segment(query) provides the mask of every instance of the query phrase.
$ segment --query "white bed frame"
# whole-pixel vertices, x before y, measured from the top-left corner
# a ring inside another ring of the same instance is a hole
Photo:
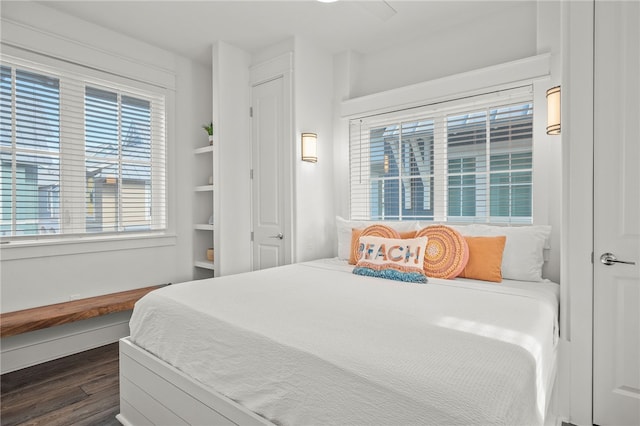
[[[197,381],[150,353],[134,344],[127,338],[120,339],[120,413],[115,417],[123,426],[158,425],[176,426],[181,425],[250,425],[275,425],[269,421],[219,393],[212,388]],[[557,381],[553,388],[551,406],[545,422],[545,426],[560,426],[563,419],[556,414],[557,392]]]
[[[152,425],[274,425],[272,423],[205,385],[194,380],[170,365],[132,343],[128,338],[120,339],[120,413],[116,417],[121,424],[127,426]]]

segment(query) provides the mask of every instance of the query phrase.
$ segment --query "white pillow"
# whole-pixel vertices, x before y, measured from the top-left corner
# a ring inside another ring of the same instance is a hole
[[[455,223],[449,222],[424,221],[418,221],[418,230],[422,229],[429,226],[440,225],[447,226],[456,230],[463,235],[473,236],[465,230],[472,225],[460,225]]]
[[[524,281],[545,281],[542,277],[542,268],[544,261],[544,249],[549,247],[549,240],[551,232],[551,226],[543,225],[519,226],[496,226],[476,224],[460,227],[456,227],[462,235],[473,236],[497,236],[502,235],[506,236],[506,242],[503,254],[501,270],[503,279],[508,279]]]
[[[354,221],[345,219],[339,216],[336,216],[336,222],[338,245],[338,258],[341,260],[349,260],[351,248],[352,228],[363,229],[374,224],[383,224],[399,232],[403,232],[417,230],[419,229],[417,221]]]

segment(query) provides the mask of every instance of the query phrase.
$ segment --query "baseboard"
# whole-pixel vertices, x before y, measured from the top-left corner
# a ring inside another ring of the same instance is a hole
[[[116,342],[121,338],[129,335],[129,322],[131,311],[112,314],[72,323],[0,339],[0,373],[2,374],[17,370],[112,343]]]

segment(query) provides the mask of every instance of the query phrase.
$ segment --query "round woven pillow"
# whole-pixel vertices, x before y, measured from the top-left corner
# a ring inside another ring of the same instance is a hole
[[[384,225],[379,224],[376,224],[365,227],[355,239],[352,235],[351,258],[355,260],[355,264],[359,259],[359,255],[358,251],[359,247],[359,238],[365,236],[373,236],[387,238],[393,238],[400,239],[401,237],[399,233],[394,229]]]
[[[455,278],[464,270],[469,258],[469,249],[465,238],[456,230],[447,226],[441,225],[433,225],[422,229],[416,233],[416,237],[426,236],[428,239],[424,259],[424,268],[425,274],[429,277],[449,279]]]

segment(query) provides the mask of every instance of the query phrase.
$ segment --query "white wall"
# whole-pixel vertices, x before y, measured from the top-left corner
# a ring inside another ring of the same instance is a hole
[[[505,2],[501,13],[482,16],[457,17],[457,23],[429,38],[419,38],[410,43],[365,55],[352,56],[352,65],[358,65],[350,72],[354,72],[349,93],[349,97],[357,97],[431,80],[459,73],[528,57],[536,54],[536,2]]]
[[[108,69],[121,75],[139,78],[146,75],[171,80],[173,85],[169,95],[175,99],[175,106],[168,106],[168,178],[171,236],[161,239],[160,246],[152,240],[135,241],[129,244],[76,244],[18,249],[3,248],[0,253],[1,311],[5,312],[92,296],[158,284],[189,280],[192,274],[192,179],[189,173],[193,160],[192,141],[202,137],[201,125],[211,118],[211,93],[210,70],[189,60],[32,2],[9,2],[2,5],[2,41],[83,64]],[[73,338],[64,345],[40,345],[37,350],[41,360],[74,352],[93,344],[105,343],[104,338],[91,343],[86,331],[110,326],[110,321],[118,327],[110,338],[114,342],[122,331],[122,317],[111,320],[109,316],[96,320],[88,320],[77,324],[72,332],[57,327],[33,334],[30,341],[29,334],[2,340],[3,372],[7,368],[5,351],[29,350],[33,344],[56,340],[63,335],[87,335],[75,349]]]
[[[361,105],[371,99],[373,111],[379,108],[379,100],[388,94],[390,98],[402,98],[394,94],[409,93],[421,85],[436,81],[444,81],[450,77],[517,61],[543,53],[551,53],[551,76],[534,83],[534,104],[541,107],[542,114],[537,116],[534,123],[534,163],[538,170],[534,177],[534,224],[552,224],[551,253],[552,258],[544,267],[544,275],[555,281],[560,280],[560,234],[561,212],[557,207],[561,200],[561,187],[558,183],[561,175],[561,147],[560,138],[547,136],[545,132],[546,120],[545,91],[559,78],[558,59],[560,46],[559,29],[559,2],[542,2],[539,10],[537,4],[528,2],[506,4],[503,13],[465,21],[465,25],[452,25],[446,32],[432,39],[418,40],[406,46],[365,55],[351,52],[336,55],[334,62],[334,93],[337,109],[340,105],[339,100],[362,100]],[[335,178],[334,188],[337,215],[347,216],[349,211],[348,200],[348,122],[337,114],[334,122]]]
[[[250,125],[249,110],[249,74],[250,54],[227,43],[219,41],[213,45],[213,115],[216,128],[219,158],[218,163],[219,170],[216,188],[219,193],[217,198],[220,205],[214,210],[219,214],[217,230],[219,234],[219,245],[216,249],[216,262],[219,268],[215,276],[251,271],[251,244],[250,240],[251,218],[251,188],[249,174],[251,166]]]
[[[296,36],[294,55],[294,147],[295,193],[294,197],[296,241],[295,247],[296,251],[294,259],[298,262],[314,259],[333,256],[336,240],[334,220],[333,169],[333,68],[332,55],[318,48],[306,40]],[[300,136],[302,132],[317,133],[318,163],[301,162],[301,147]]]
[[[562,235],[562,209],[558,207],[562,205],[562,173],[562,135],[546,135],[546,114],[542,114],[535,117],[534,126],[534,133],[536,137],[536,149],[534,153],[534,164],[543,166],[545,173],[539,177],[540,181],[538,187],[534,188],[534,200],[539,200],[534,207],[534,216],[536,223],[551,225],[553,230],[550,253],[555,257],[554,261],[544,264],[543,275],[557,282],[561,282],[561,264],[560,259]],[[537,27],[536,36],[537,54],[550,53],[551,77],[534,83],[534,105],[542,105],[546,105],[546,90],[550,88],[561,84],[562,73],[561,58],[562,43],[561,34],[561,1],[550,0],[538,2],[537,7]]]
[[[568,376],[569,382],[566,393],[570,395],[567,421],[577,425],[590,425],[594,422],[592,417],[593,353],[593,265],[590,258],[593,253],[593,215],[594,107],[593,103],[595,74],[594,76],[594,4],[590,1],[580,2],[562,2],[562,131],[563,135],[562,158],[562,183],[564,194],[562,205],[563,242],[562,249],[562,305],[561,342],[564,355],[561,359],[562,375]]]
[[[251,66],[262,65],[279,57],[282,55],[290,53],[295,50],[295,37],[290,37],[280,42],[266,47],[257,52],[254,52],[251,56]]]
[[[216,251],[217,275],[225,275],[249,271],[251,267],[251,246],[249,236],[251,228],[251,182],[249,176],[251,165],[250,122],[248,113],[250,104],[250,67],[257,67],[289,52],[293,52],[293,137],[288,142],[292,144],[293,229],[294,233],[292,259],[298,261],[332,256],[335,243],[333,194],[332,79],[332,56],[307,41],[296,37],[282,41],[252,54],[223,41],[216,42],[213,47],[213,114],[216,131],[215,141],[219,146],[219,171],[217,187],[219,204],[218,232],[220,241]],[[300,132],[318,133],[319,162],[315,164],[300,161]]]

